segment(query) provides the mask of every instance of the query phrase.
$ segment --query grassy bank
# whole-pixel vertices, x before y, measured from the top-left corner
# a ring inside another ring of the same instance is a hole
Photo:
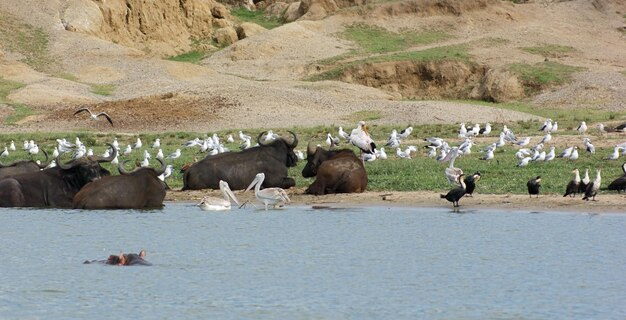
[[[561,193],[571,177],[571,170],[589,168],[593,180],[596,168],[603,168],[604,186],[622,174],[621,169],[622,160],[615,161],[603,160],[613,150],[609,148],[598,148],[596,154],[589,154],[581,150],[580,159],[573,161],[558,159],[544,163],[534,163],[522,168],[517,167],[518,160],[513,156],[517,148],[508,146],[496,152],[496,160],[489,162],[478,159],[484,155],[478,151],[497,138],[483,140],[473,148],[473,153],[457,159],[455,166],[463,169],[465,173],[481,172],[483,179],[478,183],[477,192],[501,194],[511,193],[520,194],[526,193],[525,184],[529,178],[539,175],[543,176],[543,190],[547,193]],[[443,172],[447,166],[427,157],[422,138],[435,135],[447,138],[455,145],[459,141],[455,138],[456,126],[415,126],[413,137],[402,145],[415,145],[420,148],[411,160],[397,158],[394,150],[386,149],[389,159],[365,163],[369,178],[369,191],[413,191],[424,190],[443,193],[451,187],[447,182]],[[120,160],[142,161],[143,157],[143,150],[148,150],[154,158],[157,150],[150,148],[155,138],[160,137],[163,151],[166,156],[178,148],[182,149],[182,155],[179,159],[167,160],[168,164],[174,165],[175,171],[167,183],[174,189],[182,188],[182,175],[178,170],[185,164],[204,158],[206,154],[199,153],[197,148],[186,148],[181,145],[186,141],[197,137],[204,138],[204,134],[184,132],[171,132],[162,134],[122,135],[117,136],[122,151],[129,144],[133,144],[139,136],[145,146],[141,150],[134,151],[129,157],[121,157]],[[79,137],[88,148],[93,148],[95,154],[102,154],[105,149],[105,143],[113,141],[114,135],[80,132],[78,133],[58,133],[6,134],[0,136],[1,146],[8,146],[13,139],[18,150],[11,153],[10,157],[2,159],[3,163],[29,158],[22,148],[23,141],[32,139],[51,154],[58,138],[65,138],[72,142]],[[305,151],[308,140],[325,146],[324,141],[327,132],[336,133],[336,127],[292,128],[298,135],[300,140],[298,150]],[[302,178],[300,173],[305,163],[301,160],[297,166],[289,170],[289,175],[295,179],[298,187],[306,187],[314,180]],[[371,126],[375,140],[382,146],[391,127],[383,126]],[[238,130],[216,132],[224,142],[227,134],[233,134],[236,143],[226,143],[226,147],[238,152],[239,143]],[[612,138],[611,144],[622,142],[623,137]],[[116,174],[118,170],[109,164],[103,165]],[[245,131],[255,137],[259,131]],[[558,145],[557,154],[563,149],[564,145]],[[608,138],[592,137],[594,141]],[[35,158],[43,161],[43,155],[39,155]],[[62,159],[69,160],[69,155],[64,155]],[[344,143],[341,147],[351,147]]]

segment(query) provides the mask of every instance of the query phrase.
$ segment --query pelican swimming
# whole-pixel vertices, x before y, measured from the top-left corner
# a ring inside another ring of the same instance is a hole
[[[207,211],[216,211],[231,210],[231,198],[237,205],[241,205],[238,200],[231,190],[227,182],[220,180],[219,185],[220,190],[223,196],[223,198],[205,196],[198,205],[202,210]]]
[[[98,117],[105,117],[109,123],[113,126],[113,123],[111,118],[106,112],[102,112],[95,114],[91,112],[88,108],[81,108],[74,113],[74,117],[75,116],[80,113],[85,111],[89,113],[91,118],[94,120],[98,120]]]
[[[280,206],[286,203],[291,202],[286,192],[281,188],[274,187],[270,188],[261,189],[262,184],[265,178],[265,173],[258,173],[255,178],[251,183],[246,189],[245,192],[249,191],[253,187],[255,187],[255,195],[258,200],[264,203],[266,212],[268,209],[268,205],[271,205],[275,207]]]

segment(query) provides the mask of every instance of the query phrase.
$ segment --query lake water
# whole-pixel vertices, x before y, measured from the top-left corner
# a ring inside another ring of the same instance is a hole
[[[608,214],[501,212],[490,210],[452,212],[447,208],[398,208],[376,207],[341,209],[313,209],[309,207],[294,207],[266,212],[251,208],[224,213],[203,212],[190,203],[168,203],[162,211],[93,211],[0,209],[0,319],[229,319],[626,319],[626,215]],[[145,248],[152,266],[124,267],[82,263],[85,259],[103,259],[120,251],[135,252]]]

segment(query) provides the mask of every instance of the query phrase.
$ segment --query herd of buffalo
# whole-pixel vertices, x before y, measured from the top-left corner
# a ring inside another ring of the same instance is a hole
[[[44,169],[45,164],[40,165],[32,161],[19,161],[12,164],[0,166],[0,207],[38,207],[92,209],[133,209],[162,207],[166,192],[166,185],[158,178],[165,170],[165,164],[160,160],[161,168],[141,167],[128,172],[120,162],[118,166],[119,175],[113,175],[107,170],[101,167],[100,163],[113,161],[118,151],[110,144],[112,151],[108,157],[98,156],[86,156],[64,163],[57,155],[55,167]],[[232,152],[210,155],[187,168],[183,176],[183,190],[218,189],[220,180],[226,181],[233,190],[245,189],[258,173],[263,172],[266,177],[262,187],[290,188],[296,185],[294,179],[288,176],[288,167],[296,166],[298,159],[293,149],[299,144],[296,134],[290,131],[293,139],[280,138],[270,142],[261,141],[262,133],[257,137],[258,146],[238,152]],[[332,193],[364,192],[367,185],[367,175],[362,160],[352,151],[347,149],[328,151],[321,148],[313,148],[309,145],[307,149],[307,163],[302,172],[304,177],[317,177],[306,191],[310,194],[320,195]]]

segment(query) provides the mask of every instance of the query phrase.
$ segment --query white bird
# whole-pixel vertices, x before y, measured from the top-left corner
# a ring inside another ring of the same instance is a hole
[[[26,139],[23,144],[23,148],[24,150],[28,150],[30,147],[29,148],[29,143]]]
[[[117,138],[114,138],[113,142],[112,144],[115,149],[117,150],[121,149],[119,147],[119,143]]]
[[[398,136],[400,139],[404,139],[408,138],[408,136],[412,133],[413,129],[413,127],[411,126],[408,127],[400,131],[400,134],[399,132]]]
[[[424,140],[428,142],[430,146],[432,146],[436,148],[442,147],[445,141],[441,138],[435,137],[431,137],[429,138],[425,138]]]
[[[567,147],[559,156],[559,157],[564,158],[569,158],[571,155],[574,148],[574,146],[570,146],[572,147]]]
[[[253,187],[255,187],[255,195],[258,200],[264,203],[266,212],[270,204],[274,207],[281,206],[285,204],[291,202],[286,192],[281,188],[275,188],[277,187],[261,189],[262,184],[265,178],[264,173],[258,173],[255,178],[251,183],[246,189],[245,192],[249,191]]]
[[[403,152],[399,146],[397,149],[396,147],[396,154],[399,158],[410,159],[411,159],[410,153],[408,153],[404,151]]]
[[[466,136],[468,130],[467,129],[465,125],[465,123],[461,123],[461,125],[459,131],[459,137],[465,137],[465,134]]]
[[[111,118],[106,112],[102,112],[95,114],[91,112],[88,108],[81,108],[74,113],[74,116],[82,112],[88,112],[90,115],[91,119],[96,120],[98,120],[98,117],[105,117],[109,123],[113,126],[113,123]]]
[[[120,164],[119,163],[118,154],[116,154],[114,159],[111,162],[111,164],[116,165]]]
[[[613,153],[606,159],[611,160],[617,160],[620,156],[620,151],[622,148],[618,146],[617,145],[614,149]]]
[[[550,131],[552,133],[556,132],[558,129],[558,125],[557,121],[554,121],[554,122]]]
[[[550,147],[550,151],[546,154],[545,161],[550,161],[554,160],[555,156],[555,148],[556,147],[552,146]]]
[[[239,131],[239,136],[242,141],[249,140],[253,139],[251,137],[251,136],[245,134],[241,131]]]
[[[53,158],[55,158],[59,156],[59,152],[58,147],[59,149],[58,145],[53,151]]]
[[[587,130],[587,126],[585,122],[586,121],[582,121],[578,127],[577,130],[579,134],[584,134]]]
[[[110,156],[110,149],[107,148],[107,150],[106,148],[102,155],[102,157],[105,157],[106,158]]]
[[[156,149],[160,148],[161,145],[159,137],[158,139],[157,137],[152,145],[152,148]]]
[[[525,148],[521,149],[519,149],[515,154],[516,158],[521,159],[525,158],[525,157],[530,155],[530,150]]]
[[[548,120],[545,120],[542,126],[539,130],[540,131],[547,131],[549,132],[552,128],[552,120],[550,119],[546,119]]]
[[[364,121],[359,121],[357,128],[353,129],[350,135],[350,142],[357,147],[363,152],[368,153],[374,153],[376,146],[373,140],[370,136],[367,129],[366,125]]]
[[[338,135],[342,138],[346,140],[346,141],[349,140],[350,135],[344,131],[342,127],[340,126],[338,130]]]
[[[387,141],[386,146],[390,146],[392,144],[397,143],[399,139],[398,138],[397,130],[396,129],[392,129],[392,131],[389,136]]]
[[[588,138],[584,138],[583,141],[584,146],[585,144],[586,150],[587,152],[591,153],[595,153],[595,146],[592,144],[590,139]]]
[[[181,155],[181,149],[176,149],[175,152],[174,152],[167,156],[167,159],[176,159],[180,157]]]
[[[479,133],[485,136],[488,136],[491,132],[492,130],[491,125],[490,123],[486,123],[484,128],[480,129]]]
[[[189,148],[192,147],[200,146],[202,140],[196,137],[197,138],[188,141],[183,144],[184,146]]]
[[[529,144],[530,143],[530,139],[532,138],[529,137],[525,137],[525,138],[515,143],[516,145],[521,146],[525,146]]]
[[[13,140],[12,140],[9,147],[9,150],[14,151],[16,150],[15,144]]]
[[[491,148],[487,150],[487,155],[486,153],[485,157],[479,159],[482,160],[490,160],[494,159],[494,149],[491,149]]]
[[[164,157],[162,149],[159,149],[157,153],[156,158],[159,159],[163,160]]]
[[[274,134],[272,130],[268,130],[265,136],[264,141],[265,142],[270,142],[278,138],[278,135]]]
[[[294,150],[294,152],[300,161],[301,160],[305,160],[305,158],[303,152],[300,150]]]
[[[173,165],[167,165],[165,169],[163,175],[162,173],[163,178],[162,180],[169,178],[173,172]]]
[[[232,135],[233,134],[229,134],[227,137],[226,141],[229,143],[234,143],[234,139]]]
[[[9,156],[9,152],[7,147],[5,147],[3,152],[0,155],[0,157],[7,157]]]
[[[140,166],[143,167],[147,167],[149,166],[149,162],[148,158],[144,158],[141,163]]]
[[[364,153],[361,155],[362,161],[366,161],[371,162],[376,160],[377,159],[377,155],[376,154],[377,150],[375,150],[375,153]]]
[[[436,157],[437,149],[436,147],[432,146],[427,146],[429,149],[428,156],[429,158],[433,158]]]
[[[150,153],[146,150],[144,150],[144,158],[147,159],[151,159],[151,157]]]
[[[86,156],[93,156],[93,149],[89,148],[86,153]]]
[[[338,146],[339,144],[339,138],[335,137],[331,137],[333,136],[329,133],[327,135],[326,144],[331,148],[334,146]]]
[[[127,146],[124,152],[123,153],[124,156],[126,156],[132,153],[133,150],[130,144],[128,145]]]
[[[198,205],[202,210],[207,211],[223,211],[231,209],[231,198],[237,205],[241,205],[238,200],[229,187],[228,183],[220,179],[219,185],[223,198],[205,196]]]
[[[552,138],[550,131],[548,131],[544,137],[542,139],[540,143],[541,144],[543,144],[549,142]]]
[[[243,149],[247,149],[251,147],[251,140],[249,139],[245,139],[240,147],[240,149],[245,150]]]
[[[140,138],[138,137],[136,142],[133,146],[133,149],[138,149],[142,147],[142,142]]]
[[[500,148],[504,146],[505,146],[505,134],[502,132],[501,131],[498,141],[496,143],[496,147]]]
[[[39,153],[39,149],[38,145],[35,144],[32,148],[28,150],[29,154],[31,155],[35,155]]]
[[[517,166],[519,167],[523,167],[529,165],[527,164],[531,161],[531,157],[526,157],[522,159],[521,160],[518,164]]]
[[[379,153],[378,158],[382,160],[386,160],[388,158],[386,153],[384,147],[381,147]]]
[[[579,156],[578,149],[578,148],[579,147],[575,146],[571,153],[570,157],[568,158],[571,160],[577,160]]]
[[[477,123],[476,123],[471,130],[471,135],[475,136],[479,134],[480,132],[480,125]],[[469,135],[469,131],[468,129],[468,133]]]
[[[449,183],[454,184],[458,183],[460,175],[464,172],[459,168],[454,167],[454,163],[456,158],[460,155],[459,148],[455,147],[445,154],[447,155],[438,161],[443,162],[449,162],[449,166],[443,171]]]

